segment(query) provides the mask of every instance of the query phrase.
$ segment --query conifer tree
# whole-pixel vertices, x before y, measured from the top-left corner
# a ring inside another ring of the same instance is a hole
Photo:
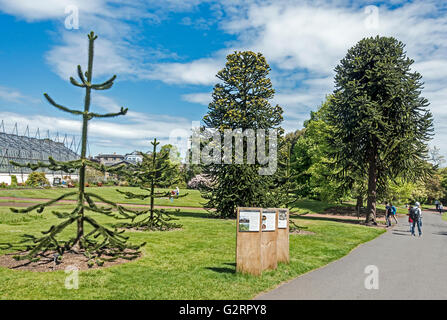
[[[146,230],[157,230],[162,231],[183,227],[181,225],[170,221],[177,220],[169,214],[165,209],[154,209],[154,202],[156,198],[167,198],[176,199],[184,197],[188,194],[180,195],[173,195],[170,191],[160,192],[155,192],[155,187],[161,182],[165,182],[165,175],[176,170],[176,165],[169,162],[169,152],[161,153],[157,153],[157,147],[159,144],[156,139],[151,143],[154,149],[150,155],[140,152],[143,158],[142,162],[128,167],[120,171],[121,175],[125,176],[128,181],[135,185],[139,185],[140,189],[146,192],[145,194],[137,194],[132,192],[117,190],[121,194],[125,195],[127,199],[142,199],[140,200],[150,199],[150,209],[142,211],[132,217],[132,222],[128,223],[121,223],[116,226],[127,228],[132,228]],[[177,181],[170,181],[174,183]]]
[[[89,258],[89,266],[94,260],[98,265],[102,265],[104,260],[108,261],[120,258],[132,259],[138,257],[140,253],[139,248],[145,244],[133,245],[127,243],[128,237],[124,236],[122,231],[109,229],[94,219],[89,213],[97,213],[119,219],[128,219],[136,214],[131,210],[125,208],[94,193],[85,191],[85,179],[87,166],[103,172],[113,172],[121,168],[109,168],[86,159],[88,128],[88,122],[94,118],[109,118],[127,114],[128,108],[123,108],[117,113],[98,114],[90,111],[91,98],[92,90],[105,90],[111,88],[117,75],[100,84],[93,84],[93,70],[94,42],[97,38],[93,31],[88,36],[89,43],[88,52],[88,65],[87,70],[84,74],[80,65],[76,68],[81,83],[70,76],[70,81],[74,86],[85,89],[84,110],[78,110],[72,109],[56,103],[47,93],[43,94],[50,104],[60,110],[75,115],[82,116],[82,141],[80,159],[66,162],[57,161],[50,157],[48,163],[34,163],[22,164],[11,162],[17,166],[26,167],[35,170],[39,168],[47,168],[54,171],[61,171],[69,173],[79,172],[79,185],[77,191],[66,193],[55,199],[23,209],[10,208],[15,213],[26,213],[36,210],[40,214],[49,206],[54,204],[63,199],[73,196],[77,196],[77,203],[75,208],[69,212],[51,211],[54,215],[63,220],[61,223],[51,226],[49,230],[43,232],[43,237],[37,237],[30,235],[25,235],[26,239],[33,243],[27,245],[27,253],[16,257],[16,259],[23,259],[38,260],[38,254],[49,250],[55,250],[61,255],[68,250],[83,254]],[[68,240],[58,240],[57,236],[74,222],[77,226],[75,235]],[[109,206],[99,206],[94,202],[99,200]],[[85,224],[89,225],[90,232],[85,229]]]
[[[366,223],[376,223],[376,210],[377,192],[385,188],[388,180],[403,175],[406,180],[415,180],[428,173],[426,164],[428,150],[427,143],[431,138],[433,129],[433,118],[428,109],[429,101],[420,95],[423,85],[420,74],[411,69],[414,61],[406,56],[403,43],[391,37],[381,37],[365,38],[349,50],[345,57],[336,68],[335,83],[336,87],[328,109],[328,118],[335,131],[330,140],[330,145],[337,167],[343,168],[337,178],[345,180],[351,175],[368,181]]]
[[[300,197],[300,186],[298,183],[298,178],[300,174],[293,170],[296,161],[292,161],[292,156],[291,152],[292,144],[288,141],[283,149],[285,161],[279,161],[279,168],[278,173],[276,177],[276,189],[278,193],[277,198],[281,207],[289,208],[290,213],[293,213],[293,205]]]
[[[294,204],[302,197],[301,193],[302,187],[299,183],[299,176],[306,172],[297,173],[294,169],[297,161],[292,161],[292,142],[286,141],[284,148],[283,153],[285,160],[283,161],[279,160],[279,168],[276,177],[275,185],[276,195],[277,193],[276,199],[280,207],[289,208],[289,227],[290,231],[298,230],[303,227],[298,226],[290,217],[291,216],[298,213],[297,209],[294,212]]]
[[[247,129],[278,129],[279,135],[283,133],[280,124],[283,119],[282,115],[283,111],[279,105],[271,106],[269,100],[273,98],[275,92],[268,76],[270,68],[266,60],[262,54],[249,51],[228,54],[225,67],[216,74],[222,82],[215,85],[212,95],[213,99],[209,106],[208,112],[203,119],[206,129],[216,130],[223,138],[225,130],[239,130],[243,132]],[[211,186],[204,186],[202,190],[203,197],[208,200],[206,207],[217,209],[213,213],[223,217],[235,217],[237,206],[270,206],[274,197],[271,188],[274,183],[273,176],[260,175],[258,170],[261,165],[257,162],[251,165],[246,161],[242,164],[235,163],[236,154],[234,150],[232,164],[226,164],[212,163],[203,165],[203,171],[204,175],[211,178],[212,182]],[[246,155],[248,140],[243,138],[243,151]],[[245,159],[245,155],[238,155]]]

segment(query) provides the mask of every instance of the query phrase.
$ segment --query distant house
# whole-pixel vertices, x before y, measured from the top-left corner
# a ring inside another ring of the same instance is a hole
[[[141,152],[135,151],[134,152],[126,154],[124,157],[125,162],[126,161],[134,164],[139,163],[143,161],[143,158],[140,153]]]
[[[103,164],[106,166],[111,166],[123,161],[125,156],[114,153],[112,154],[100,154],[96,156],[95,157],[96,160],[100,162],[99,163]]]

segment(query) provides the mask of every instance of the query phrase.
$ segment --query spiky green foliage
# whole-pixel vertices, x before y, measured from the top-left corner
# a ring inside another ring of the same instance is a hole
[[[140,255],[139,248],[143,245],[132,245],[127,243],[128,237],[124,236],[122,231],[110,229],[102,225],[90,216],[87,212],[93,212],[113,217],[119,219],[128,219],[134,216],[135,212],[95,194],[85,191],[85,180],[86,168],[90,167],[105,172],[114,172],[121,168],[110,169],[86,159],[88,123],[92,118],[107,118],[125,115],[128,110],[123,108],[117,113],[99,114],[90,111],[91,96],[92,90],[105,90],[111,88],[116,77],[115,75],[108,80],[100,84],[93,84],[92,80],[93,72],[94,42],[98,37],[92,31],[88,36],[89,43],[88,54],[88,68],[84,74],[79,64],[77,69],[80,82],[71,77],[70,81],[73,85],[85,89],[84,109],[80,111],[63,106],[55,102],[47,93],[43,94],[49,103],[58,109],[71,114],[82,116],[82,143],[80,159],[71,161],[63,162],[49,158],[49,163],[29,163],[24,165],[12,162],[16,166],[26,167],[35,170],[39,168],[48,168],[55,171],[63,171],[69,173],[79,172],[79,187],[78,191],[67,193],[53,200],[23,209],[10,208],[15,213],[26,213],[36,210],[41,213],[49,206],[72,195],[77,195],[78,199],[76,207],[70,212],[64,212],[52,211],[54,215],[63,220],[60,224],[51,226],[49,230],[42,232],[43,236],[39,238],[29,235],[25,235],[25,242],[28,252],[24,255],[17,256],[16,259],[29,259],[36,260],[37,255],[48,250],[55,250],[61,255],[67,250],[84,253],[89,259],[89,263],[99,262],[98,265],[102,265],[101,261],[108,260],[114,260],[118,258],[132,259]],[[66,228],[73,223],[77,224],[76,234],[70,239],[66,241],[57,240],[57,236]],[[91,231],[86,233],[84,229],[85,222],[91,226]],[[108,205],[99,207],[94,203],[98,200]]]
[[[367,223],[375,223],[377,190],[386,187],[387,179],[393,179],[400,175],[407,180],[414,180],[426,173],[427,143],[431,139],[433,128],[433,118],[427,107],[429,102],[421,96],[422,84],[420,73],[410,70],[414,61],[408,58],[404,50],[405,44],[393,38],[376,36],[376,38],[365,38],[348,51],[345,57],[336,68],[335,84],[336,88],[328,110],[330,124],[336,129],[330,142],[337,166],[343,169],[337,177],[342,180],[353,174],[368,181]]]
[[[117,224],[118,227],[139,229],[146,230],[157,230],[162,231],[174,229],[183,227],[181,225],[171,221],[178,220],[171,216],[165,209],[154,209],[154,202],[156,198],[164,198],[168,197],[174,199],[187,196],[187,194],[181,195],[172,195],[170,191],[164,192],[155,192],[155,187],[165,183],[166,177],[170,175],[170,172],[177,170],[176,164],[170,163],[169,158],[169,149],[165,149],[166,151],[161,153],[157,153],[157,147],[159,143],[156,138],[152,143],[153,150],[150,155],[140,152],[143,158],[143,161],[134,165],[130,165],[126,168],[121,170],[120,174],[126,178],[131,184],[140,186],[138,187],[146,193],[138,194],[131,192],[125,192],[117,189],[118,192],[126,196],[127,199],[139,199],[143,200],[150,199],[150,208],[139,212],[131,218],[131,222],[121,223]],[[170,182],[175,183],[175,181]]]
[[[296,161],[292,161],[292,153],[291,155],[292,144],[287,141],[281,153],[283,160],[278,160],[279,167],[277,175],[275,176],[276,180],[276,186],[277,198],[279,202],[282,207],[289,208],[290,213],[294,213],[293,210],[293,205],[300,197],[300,185],[298,184],[298,180],[301,173],[298,173],[293,169],[296,165]]]
[[[248,129],[279,129],[279,135],[283,133],[279,126],[283,119],[282,115],[283,111],[280,106],[271,106],[269,100],[273,98],[275,92],[268,76],[270,68],[266,60],[262,54],[249,51],[236,52],[227,56],[226,66],[216,75],[222,82],[215,85],[208,112],[203,119],[206,129],[214,129],[223,137],[224,131],[228,129],[232,130],[239,129],[243,132]],[[235,217],[237,206],[272,206],[275,200],[271,191],[274,181],[272,176],[260,175],[258,170],[261,166],[257,160],[255,164],[248,164],[245,159],[243,164],[235,163],[236,154],[233,149],[232,164],[205,164],[203,173],[212,179],[212,185],[204,187],[202,191],[204,198],[208,200],[206,207],[217,209],[210,212],[221,217]],[[247,153],[247,139],[243,138],[243,159]]]

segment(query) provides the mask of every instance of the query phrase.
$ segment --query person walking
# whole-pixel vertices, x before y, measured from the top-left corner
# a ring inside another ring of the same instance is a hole
[[[440,203],[438,209],[440,214],[442,215],[443,210],[443,206],[442,203]]]
[[[410,217],[413,222],[412,221],[411,228],[411,232],[412,236],[415,236],[415,227],[417,224],[419,236],[423,235],[422,234],[422,213],[419,202],[416,202],[413,208],[410,209]]]
[[[392,218],[393,218],[396,224],[398,224],[397,217],[396,219],[397,212],[397,208],[393,205],[391,204],[393,203],[390,203],[391,209]]]
[[[386,223],[387,227],[391,227],[392,225],[391,219],[392,217],[397,225],[398,222],[396,218],[397,208],[390,202],[386,202],[386,208],[385,206],[386,212]]]
[[[409,218],[408,219],[410,231],[410,233],[412,229],[412,225],[413,221],[411,217],[411,214],[410,213],[413,208],[413,206],[409,205],[408,206],[408,212],[407,214]]]
[[[439,200],[435,200],[434,204],[436,205],[436,210],[438,211],[439,210],[440,202]]]
[[[391,219],[390,219],[392,214],[391,211],[391,204],[387,202],[385,204],[385,208],[386,212],[385,213],[386,221],[386,225],[387,227],[391,227]]]

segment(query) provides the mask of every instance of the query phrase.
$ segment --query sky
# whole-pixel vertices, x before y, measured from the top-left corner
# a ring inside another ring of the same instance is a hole
[[[83,109],[84,90],[69,84],[69,76],[76,76],[76,65],[81,64],[86,70],[87,59],[88,33],[93,29],[99,36],[95,43],[94,82],[100,83],[117,73],[117,79],[112,89],[93,93],[91,110],[95,112],[115,112],[122,106],[130,109],[126,116],[112,119],[92,120],[89,127],[89,155],[115,152],[124,154],[136,150],[150,150],[149,140],[156,138],[167,144],[173,131],[191,129],[192,121],[200,121],[207,110],[213,87],[219,80],[214,75],[225,66],[226,55],[237,50],[249,50],[263,53],[271,68],[270,78],[276,91],[272,104],[280,104],[284,110],[283,128],[287,131],[301,129],[310,112],[317,109],[333,89],[334,69],[349,49],[365,36],[393,36],[406,44],[407,55],[415,61],[413,69],[421,73],[425,83],[423,94],[430,102],[430,108],[434,116],[435,134],[431,146],[438,146],[447,158],[447,84],[447,2],[442,0],[406,1],[401,0],[381,1],[278,0],[274,1],[242,0],[38,0],[0,0],[0,120],[4,120],[6,132],[11,132],[17,122],[19,135],[29,126],[32,137],[39,126],[42,137],[68,134],[70,143],[74,135],[79,142],[81,123],[80,118],[55,109],[42,97],[45,91],[57,102],[70,108]]]

